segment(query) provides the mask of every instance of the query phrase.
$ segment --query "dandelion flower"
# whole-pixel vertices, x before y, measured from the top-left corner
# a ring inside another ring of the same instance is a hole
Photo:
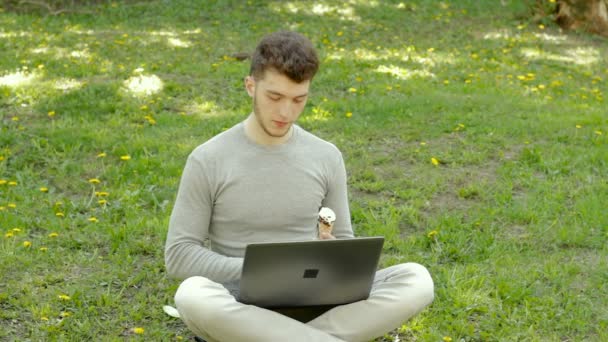
[[[19,117],[15,116],[13,118],[12,116],[12,121],[16,121],[15,122],[19,121]]]
[[[431,163],[436,166],[438,166],[440,164],[439,160],[434,157],[431,158]]]
[[[108,155],[104,152],[102,152],[98,154],[97,157],[99,158],[103,158],[107,156]]]
[[[601,135],[604,133],[602,131],[598,130],[597,130],[593,132],[597,135]]]
[[[87,221],[94,222],[98,222],[98,219],[95,217],[91,217],[87,219],[89,220]]]
[[[576,127],[578,129],[582,128],[582,126],[578,124],[574,127]]]
[[[45,316],[42,316],[40,319],[43,321],[49,321],[49,318]]]
[[[40,191],[45,193],[48,192],[49,189],[46,187],[40,187],[39,189]]]
[[[4,185],[8,183],[9,182],[3,179],[0,179],[0,185]]]
[[[32,245],[33,244],[29,241],[24,241],[23,243],[23,247],[26,248],[30,248]]]
[[[95,195],[98,197],[106,197],[110,194],[108,192],[102,191],[97,192],[96,190]]]
[[[57,297],[62,300],[66,301],[71,300],[71,297],[67,295],[63,294],[59,295]]]
[[[53,232],[49,234],[48,237],[51,238],[55,238],[59,236],[59,234],[55,232]]]
[[[10,238],[14,237],[14,233],[12,232],[8,232],[5,234],[5,238]]]
[[[130,155],[124,155],[120,157],[121,160],[126,161],[130,160],[131,159]]]
[[[19,184],[15,181],[9,181],[8,184],[10,186],[16,186]]]
[[[56,111],[50,111],[47,113],[49,117],[54,117],[56,113],[54,112]]]
[[[60,313],[60,317],[63,318],[65,318],[70,316],[73,314],[70,312],[63,311]]]
[[[58,217],[65,217],[65,214],[62,212],[58,212],[54,214]]]
[[[357,92],[357,89],[353,87],[352,87],[348,89],[348,92],[355,93]]]
[[[98,204],[103,205],[107,204],[107,200],[103,199],[102,199],[98,201]]]
[[[448,336],[444,336],[442,340],[445,342],[452,342],[452,338]]]
[[[21,232],[21,229],[20,228],[14,228],[11,230],[15,233],[17,233]]]
[[[420,143],[421,146],[425,146],[427,143],[423,141],[421,142]]]
[[[436,238],[437,234],[438,236],[438,232],[437,230],[434,230],[430,231],[427,235],[428,238],[432,239]]]
[[[145,330],[143,329],[145,328],[140,327],[136,327],[132,329],[133,333],[138,334],[143,334]]]
[[[348,118],[351,118],[353,114],[352,112],[348,112],[344,115]]]
[[[100,180],[96,178],[92,178],[87,181],[90,183],[95,184],[99,184],[100,182]]]
[[[40,247],[39,250],[43,252],[47,251],[49,249],[46,247]]]
[[[13,209],[17,207],[18,206],[14,203],[10,203],[7,205],[8,207]]]

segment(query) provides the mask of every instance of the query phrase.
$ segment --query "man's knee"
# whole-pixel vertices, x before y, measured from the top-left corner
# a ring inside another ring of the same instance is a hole
[[[221,286],[203,277],[195,276],[184,280],[179,286],[174,298],[176,307],[182,318],[187,319],[192,319],[196,317],[197,320],[207,320],[211,317],[216,316],[211,312],[214,310],[212,301],[207,298],[211,293],[210,292],[215,290],[214,287]]]
[[[403,275],[408,288],[407,291],[415,291],[418,302],[425,306],[429,305],[434,299],[434,282],[427,268],[420,264],[416,263],[403,263],[405,264],[396,265],[399,271],[399,273]]]

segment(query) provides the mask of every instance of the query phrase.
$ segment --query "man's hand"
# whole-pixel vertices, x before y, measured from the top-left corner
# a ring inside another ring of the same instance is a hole
[[[330,233],[328,232],[320,232],[319,235],[319,239],[322,240],[328,240],[335,239],[337,238]]]

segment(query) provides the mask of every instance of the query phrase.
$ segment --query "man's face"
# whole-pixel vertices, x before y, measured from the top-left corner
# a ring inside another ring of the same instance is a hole
[[[310,83],[310,79],[297,84],[286,76],[271,69],[265,71],[263,78],[256,80],[251,76],[248,76],[245,81],[246,89],[248,93],[253,99],[255,117],[258,124],[265,134],[274,138],[280,138],[285,136],[289,132],[292,125],[296,122],[303,110],[307,100]]]

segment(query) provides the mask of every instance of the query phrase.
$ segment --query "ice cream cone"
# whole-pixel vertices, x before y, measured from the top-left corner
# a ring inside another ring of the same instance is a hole
[[[333,238],[332,232],[334,223],[336,219],[335,213],[330,208],[324,207],[319,211],[318,222],[319,237],[325,239],[329,238]]]

